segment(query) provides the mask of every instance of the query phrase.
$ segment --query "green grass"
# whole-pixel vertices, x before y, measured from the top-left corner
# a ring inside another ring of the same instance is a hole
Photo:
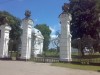
[[[68,68],[76,69],[87,70],[98,71],[99,73],[100,69],[100,66],[96,66],[86,65],[81,65],[68,63],[53,63],[52,66],[55,66]]]
[[[46,57],[59,57],[59,53],[56,51],[46,51],[45,54]]]

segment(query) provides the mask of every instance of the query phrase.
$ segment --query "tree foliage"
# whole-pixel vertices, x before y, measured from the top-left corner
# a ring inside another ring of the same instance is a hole
[[[83,34],[90,35],[91,35],[92,38],[96,38],[96,37],[98,34],[98,27],[100,27],[99,16],[98,16],[100,12],[100,1],[98,0],[70,0],[69,6],[70,4],[70,9],[69,10],[72,15],[72,19],[71,23],[72,25],[71,26],[71,30],[73,38],[82,38]]]
[[[50,41],[50,37],[51,31],[49,27],[50,26],[48,26],[45,24],[38,24],[34,27],[38,29],[39,29],[44,37],[44,43],[43,41],[44,45],[43,43],[43,49],[44,51],[48,50]]]

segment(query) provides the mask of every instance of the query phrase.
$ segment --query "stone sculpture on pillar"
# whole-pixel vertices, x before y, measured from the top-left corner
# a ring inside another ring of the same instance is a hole
[[[69,7],[68,4],[65,3],[63,7],[62,8],[63,12],[61,13],[59,17],[60,19],[61,27],[61,31],[60,44],[60,61],[70,62],[72,60],[71,57],[71,40],[70,27],[70,22],[72,18],[71,19],[71,15],[68,11]]]
[[[32,37],[31,39],[32,35],[31,37],[32,33],[32,29],[33,21],[34,20],[30,19],[31,13],[29,10],[26,10],[25,15],[25,17],[22,21],[22,25],[21,23],[23,31],[22,38],[22,46],[21,50],[22,48],[21,53],[21,59],[26,59],[24,60],[30,59],[31,53],[31,41]]]
[[[43,53],[43,42],[44,38],[42,34],[38,29],[34,28],[33,27],[32,36],[33,34],[32,45],[32,54],[34,57],[38,57],[38,55],[42,55]]]
[[[7,17],[3,16],[1,17],[0,18],[0,58],[8,58],[8,49],[9,37],[9,33],[11,29],[12,28],[8,25],[8,21]]]

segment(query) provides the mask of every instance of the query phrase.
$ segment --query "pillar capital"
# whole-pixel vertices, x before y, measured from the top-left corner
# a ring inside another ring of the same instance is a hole
[[[61,13],[59,17],[60,19],[61,24],[62,22],[66,23],[64,22],[69,23],[71,23],[69,22],[73,19],[72,18],[70,13],[62,13],[62,15]]]

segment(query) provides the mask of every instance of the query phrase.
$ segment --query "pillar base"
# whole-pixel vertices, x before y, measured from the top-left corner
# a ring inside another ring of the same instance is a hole
[[[10,58],[8,56],[0,55],[0,58]]]
[[[24,56],[25,57],[20,57],[20,59],[25,60],[29,60],[31,58],[28,58]]]

